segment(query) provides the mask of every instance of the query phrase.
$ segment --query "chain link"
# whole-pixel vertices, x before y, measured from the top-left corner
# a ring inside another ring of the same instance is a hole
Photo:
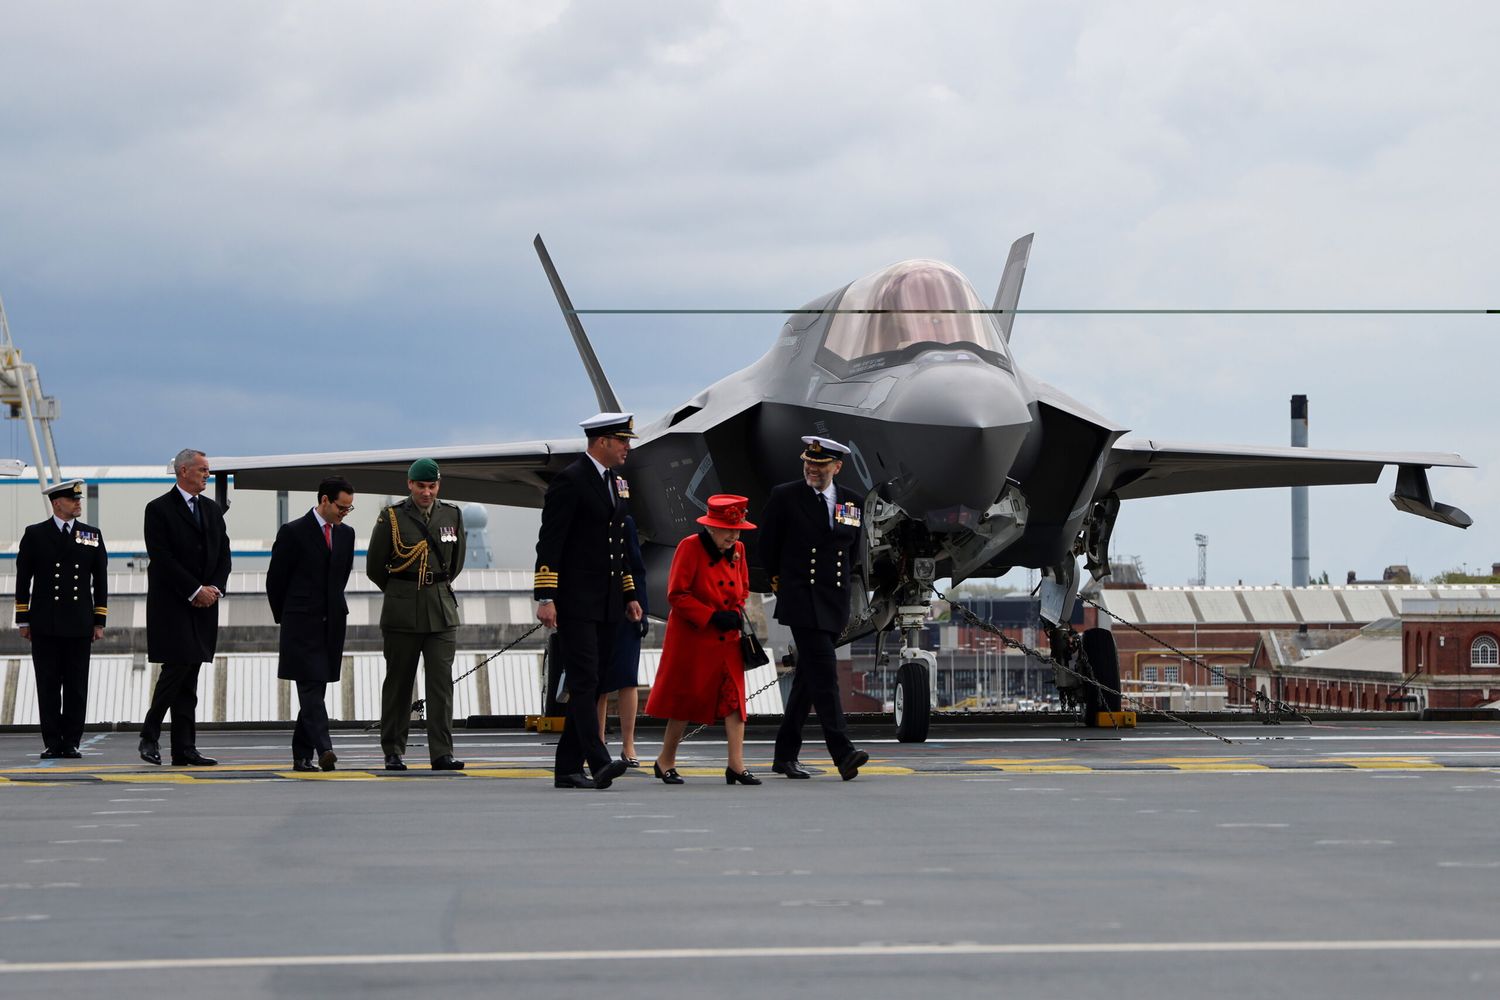
[[[1137,698],[1103,684],[1093,677],[1057,661],[1050,656],[1006,635],[1000,628],[982,619],[955,600],[943,594],[933,587],[933,593],[961,615],[970,624],[994,635],[1005,645],[1018,650],[1041,661],[1051,663],[1098,690],[1120,697],[1122,703],[1130,703],[1137,711],[1158,713],[1188,728],[1222,742],[1233,745],[1233,740],[1192,723],[1168,711],[1148,706]],[[1080,645],[1080,653],[1086,663],[1087,659]],[[1117,719],[1114,728],[1120,728]]]
[[[1266,705],[1277,714],[1273,716],[1267,711],[1263,721],[1269,724],[1279,724],[1281,716],[1291,716],[1311,724],[1311,719],[1280,700],[1271,698],[1258,690],[1251,691],[1245,682],[1232,679],[1211,664],[1176,647],[1142,627],[1119,616],[1089,598],[1080,596],[1080,600],[1119,623],[1123,624],[1191,663],[1202,668],[1225,683],[1226,687],[1234,686],[1238,688],[1242,696],[1253,698],[1257,707],[1256,712],[1260,715],[1264,710],[1259,706]]]

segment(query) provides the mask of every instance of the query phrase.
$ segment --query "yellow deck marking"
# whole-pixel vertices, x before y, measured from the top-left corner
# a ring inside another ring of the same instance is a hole
[[[1130,763],[1163,765],[1172,767],[1177,770],[1199,772],[1221,771],[1272,770],[1268,765],[1256,763],[1241,757],[1162,757],[1144,759]]]
[[[1392,769],[1411,770],[1442,769],[1443,765],[1434,762],[1428,757],[1332,757],[1322,759],[1327,763],[1341,764],[1359,769]]]
[[[968,761],[969,764],[989,766],[1002,771],[1014,773],[1089,773],[1095,769],[1083,765],[1050,763],[1049,761],[1066,760],[1064,758],[1018,759],[998,758]]]
[[[550,769],[536,768],[467,768],[463,773],[477,777],[492,778],[527,778],[536,779],[553,777],[553,773]]]
[[[193,783],[196,779],[188,774],[176,772],[160,773],[101,774],[96,776],[102,781],[114,783],[143,783],[148,784],[167,783],[186,784]]]

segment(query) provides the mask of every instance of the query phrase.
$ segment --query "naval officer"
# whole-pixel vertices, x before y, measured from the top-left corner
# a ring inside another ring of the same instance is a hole
[[[52,517],[27,527],[17,549],[15,617],[21,637],[31,643],[43,744],[42,759],[78,758],[84,722],[92,642],[102,639],[107,613],[107,552],[99,529],[80,520],[85,481],[76,478],[43,491],[52,505]]]
[[[603,743],[596,703],[602,665],[609,664],[620,620],[640,621],[643,615],[627,560],[625,528],[629,496],[629,482],[615,471],[624,463],[635,435],[631,413],[601,413],[581,423],[588,440],[586,452],[554,477],[545,494],[538,540],[534,587],[538,621],[557,632],[558,651],[565,675],[566,721],[555,752],[554,785],[558,788],[606,788],[629,767],[624,760],[612,760]],[[586,761],[593,778],[582,772]]]
[[[381,510],[368,545],[366,574],[384,594],[380,621],[387,672],[382,690],[381,741],[386,770],[406,770],[404,760],[410,723],[413,690],[419,659],[424,663],[428,746],[432,770],[462,770],[465,762],[454,759],[452,737],[453,683],[452,671],[460,613],[452,582],[464,568],[466,541],[461,508],[438,499],[441,475],[438,463],[425,457],[412,463],[408,472],[409,499]]]
[[[826,437],[803,436],[803,478],[772,488],[760,520],[760,558],[777,596],[775,610],[777,620],[791,629],[797,652],[796,670],[775,745],[772,770],[794,780],[812,777],[798,760],[802,742],[802,729],[811,708],[816,710],[831,757],[844,781],[853,779],[869,757],[850,742],[840,700],[835,643],[850,619],[853,555],[859,552],[862,537],[861,498],[853,491],[833,483],[850,448]]]

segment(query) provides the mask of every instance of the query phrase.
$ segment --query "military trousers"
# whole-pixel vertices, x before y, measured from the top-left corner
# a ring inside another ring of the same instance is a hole
[[[64,637],[40,634],[33,629],[31,643],[41,730],[45,750],[54,752],[79,745],[84,727],[90,661],[91,637]]]
[[[566,675],[565,681],[570,700],[564,705],[566,722],[556,747],[554,770],[557,777],[581,772],[585,761],[596,776],[611,762],[611,757],[602,739],[597,710],[597,700],[601,665],[610,661],[619,627],[617,622],[564,621],[558,627],[557,645]]]
[[[792,632],[796,648],[796,668],[781,725],[775,741],[774,762],[786,762],[798,760],[803,740],[802,730],[810,710],[816,710],[830,756],[836,765],[854,749],[848,735],[838,687],[837,664],[833,633],[817,629],[793,627]]]
[[[437,632],[416,633],[383,631],[383,648],[386,665],[386,674],[382,690],[381,741],[383,754],[405,754],[411,718],[412,697],[419,660],[425,669],[425,713],[429,755],[433,760],[453,752],[452,734],[453,682],[452,664],[456,653],[456,629]]]

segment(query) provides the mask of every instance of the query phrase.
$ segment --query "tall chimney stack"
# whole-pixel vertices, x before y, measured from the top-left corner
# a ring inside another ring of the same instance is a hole
[[[1308,587],[1310,576],[1308,486],[1291,487],[1292,586],[1297,587]],[[1296,394],[1291,397],[1291,446],[1304,448],[1308,446],[1308,399],[1306,395]]]

